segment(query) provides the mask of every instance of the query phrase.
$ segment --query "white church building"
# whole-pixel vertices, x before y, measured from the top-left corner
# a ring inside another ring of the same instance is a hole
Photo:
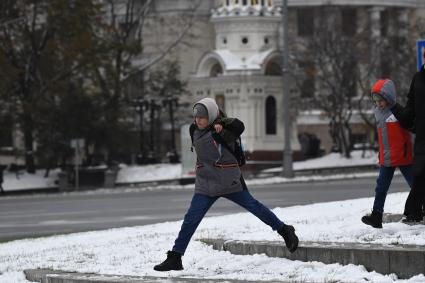
[[[281,14],[278,8],[270,1],[222,1],[217,8],[212,11],[211,22],[214,26],[215,34],[215,48],[202,56],[196,67],[195,75],[190,77],[190,87],[195,100],[206,96],[215,98],[220,107],[231,117],[237,117],[245,123],[245,131],[243,135],[243,140],[246,150],[251,154],[253,159],[280,159],[282,155],[272,156],[283,150],[284,140],[284,131],[282,114],[283,100],[281,68],[281,62],[282,58],[279,51],[280,41],[279,30],[281,30]],[[299,150],[299,144],[296,138],[296,127],[292,127],[292,144],[295,151]]]

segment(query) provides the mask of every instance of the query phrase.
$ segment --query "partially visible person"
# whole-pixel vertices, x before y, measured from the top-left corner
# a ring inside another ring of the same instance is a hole
[[[402,126],[407,129],[416,134],[414,144],[414,153],[412,169],[413,179],[412,189],[407,199],[404,212],[405,217],[402,221],[406,223],[413,222],[418,222],[423,220],[424,213],[423,209],[425,204],[425,66],[422,66],[421,70],[416,73],[413,77],[407,97],[407,101],[404,107],[397,103],[395,97],[384,95],[383,96],[395,117],[399,120]]]
[[[4,193],[3,183],[4,181],[3,173],[6,167],[7,166],[4,166],[0,165],[0,193]]]
[[[386,79],[384,80],[378,80],[374,85],[371,92],[373,100],[375,104],[374,112],[378,131],[379,151],[379,165],[380,163],[379,175],[376,182],[375,197],[372,213],[361,218],[362,222],[375,228],[382,228],[382,218],[386,196],[392,181],[395,170],[398,166],[410,188],[412,184],[412,179],[411,166],[413,157],[412,154],[412,134],[406,130],[402,128],[400,124],[390,110],[383,96],[393,97],[395,100],[396,94],[396,90],[393,81]]]

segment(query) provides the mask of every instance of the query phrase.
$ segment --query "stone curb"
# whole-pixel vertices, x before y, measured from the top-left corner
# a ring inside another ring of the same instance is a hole
[[[60,271],[45,269],[32,269],[24,271],[26,279],[32,282],[47,283],[159,283],[163,282],[170,283],[195,283],[199,282],[206,283],[229,283],[234,282],[255,283],[259,282],[249,281],[230,280],[220,279],[205,279],[170,277],[142,277],[118,275],[105,275],[81,273]],[[277,281],[267,281],[273,283],[278,283]],[[280,280],[279,283],[284,283]]]
[[[315,261],[321,262],[326,264],[339,263],[343,265],[353,264],[358,265],[362,265],[369,271],[375,271],[382,274],[389,274],[394,273],[401,279],[406,279],[419,274],[425,274],[425,246],[389,246],[366,244],[342,243],[324,243],[302,242],[296,251],[292,254],[288,251],[283,242],[244,241],[240,241],[217,239],[202,239],[201,242],[210,245],[217,250],[228,251],[233,254],[242,255],[264,254],[271,257],[277,257],[306,262]]]

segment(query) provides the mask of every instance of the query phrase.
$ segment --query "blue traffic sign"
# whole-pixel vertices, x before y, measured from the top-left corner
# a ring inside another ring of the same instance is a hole
[[[418,71],[420,70],[425,62],[424,63],[425,47],[425,40],[418,40],[417,43],[417,67]]]

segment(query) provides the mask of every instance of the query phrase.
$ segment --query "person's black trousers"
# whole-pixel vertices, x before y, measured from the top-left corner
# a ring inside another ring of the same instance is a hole
[[[423,215],[424,210],[425,206],[425,178],[424,174],[422,174],[417,176],[413,176],[413,183],[412,188],[410,192],[406,201],[404,213],[404,215],[411,215],[418,216]]]

